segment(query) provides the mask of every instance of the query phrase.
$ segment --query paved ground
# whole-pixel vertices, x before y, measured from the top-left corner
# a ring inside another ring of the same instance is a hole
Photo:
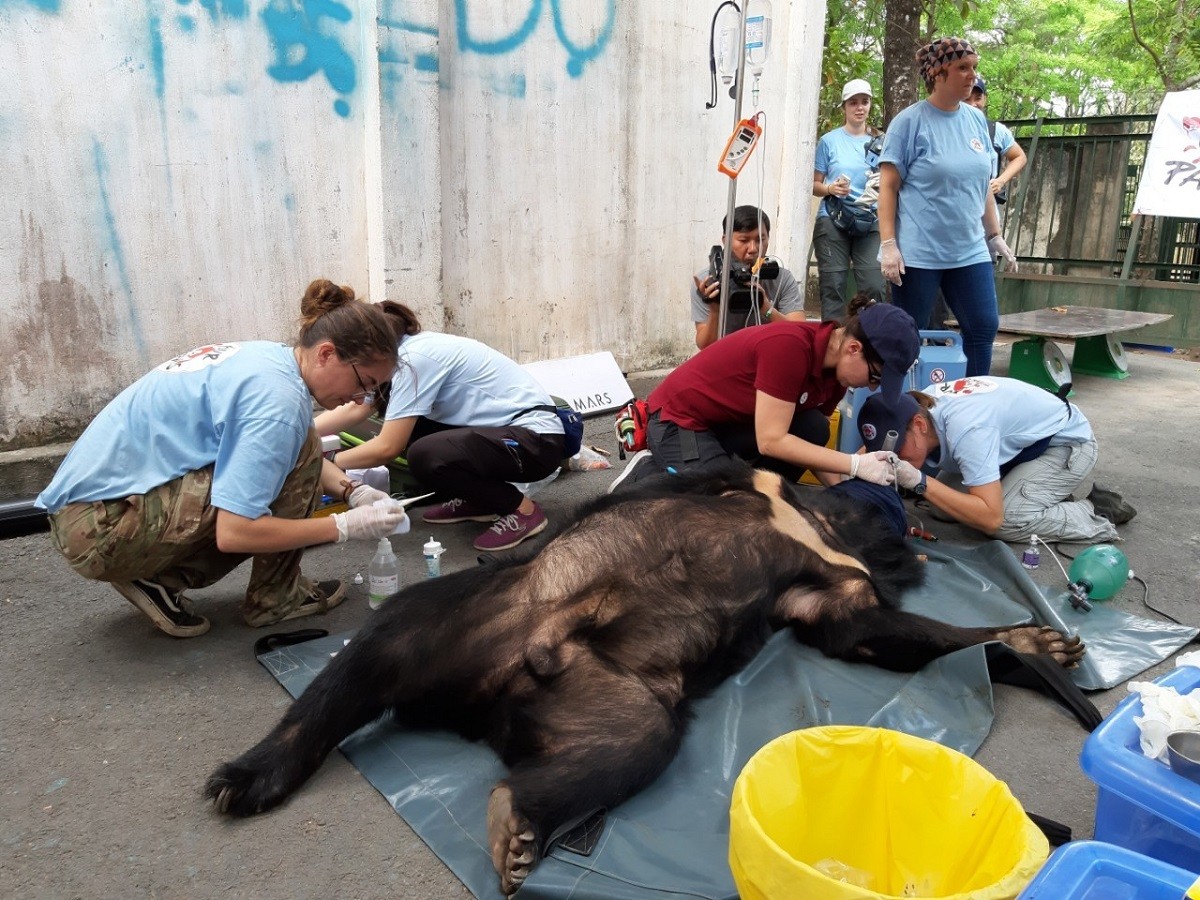
[[[108,587],[78,579],[49,547],[44,533],[0,541],[0,654],[6,696],[0,715],[0,897],[323,897],[465,898],[469,894],[357,773],[337,754],[290,804],[269,816],[233,824],[218,819],[200,799],[202,782],[214,765],[255,742],[290,701],[252,656],[252,643],[263,634],[241,626],[237,609],[247,567],[196,597],[214,628],[203,638],[180,642],[157,633]],[[1200,493],[1200,468],[1195,463],[1196,434],[1200,433],[1200,364],[1180,358],[1134,352],[1128,381],[1079,378],[1076,398],[1096,427],[1102,450],[1098,474],[1121,488],[1140,510],[1137,520],[1122,529],[1132,566],[1150,585],[1151,601],[1191,624],[1200,624],[1200,521],[1194,508]],[[1091,834],[1095,791],[1076,763],[1085,735],[1071,718],[1038,694],[998,687],[996,726],[977,756],[1032,809],[1072,825],[1078,837]],[[540,498],[553,518],[607,486],[620,469],[569,474],[552,484]],[[306,572],[324,577],[365,572],[373,547],[366,543],[316,549],[306,559]],[[442,526],[446,570],[473,564],[472,525]],[[347,603],[316,624],[335,632],[356,628],[370,615],[363,587],[355,587]],[[408,580],[421,576],[420,546],[429,535],[419,529],[394,541]],[[613,447],[607,416],[589,421],[586,442]],[[934,523],[941,540],[976,541],[962,529]],[[1126,694],[1119,688],[1092,697],[1106,713]],[[1141,606],[1135,584],[1113,602],[1133,612]],[[1062,578],[1046,559],[1036,575],[1047,584]],[[643,395],[654,378],[634,378],[631,385]],[[1008,354],[1001,347],[994,370],[1005,372]]]

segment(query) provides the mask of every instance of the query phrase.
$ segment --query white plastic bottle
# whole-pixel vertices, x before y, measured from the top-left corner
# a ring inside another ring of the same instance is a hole
[[[369,606],[373,609],[378,609],[383,602],[399,589],[399,566],[388,537],[382,537],[379,542],[377,551],[369,566]]]
[[[431,536],[429,540],[423,547],[423,554],[426,566],[427,577],[433,578],[441,575],[440,556],[446,551],[442,544]]]

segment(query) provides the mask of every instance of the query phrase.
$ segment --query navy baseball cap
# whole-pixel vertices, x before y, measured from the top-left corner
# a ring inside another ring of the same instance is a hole
[[[986,81],[981,77],[977,76],[972,90],[977,90],[986,95],[987,93]]]
[[[902,390],[908,371],[917,360],[920,352],[920,339],[919,332],[913,320],[906,312],[891,304],[876,302],[860,310],[857,315],[864,335],[871,348],[883,363],[880,393],[888,405],[894,405]]]
[[[921,408],[916,400],[907,392],[901,394],[895,403],[888,405],[880,394],[869,395],[858,414],[857,423],[858,429],[868,453],[883,449],[889,432],[896,432],[896,442],[889,449],[895,452],[899,452],[904,442],[908,425]]]

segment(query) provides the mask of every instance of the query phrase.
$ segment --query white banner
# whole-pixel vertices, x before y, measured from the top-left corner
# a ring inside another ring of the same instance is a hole
[[[1138,214],[1200,219],[1200,90],[1166,93],[1158,114],[1143,168],[1133,213]]]

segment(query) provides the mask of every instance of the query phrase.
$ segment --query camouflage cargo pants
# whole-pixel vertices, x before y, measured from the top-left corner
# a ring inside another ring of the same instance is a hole
[[[216,543],[217,509],[211,505],[212,466],[186,474],[147,493],[114,500],[69,504],[50,518],[52,541],[74,570],[86,578],[109,582],[149,579],[176,591],[213,585],[250,556],[220,552]],[[299,573],[303,549],[253,556],[252,569],[243,608],[243,618],[251,627],[273,624],[308,599],[311,582]],[[279,518],[300,519],[311,515],[318,501],[321,466],[320,441],[312,429],[270,510]]]

